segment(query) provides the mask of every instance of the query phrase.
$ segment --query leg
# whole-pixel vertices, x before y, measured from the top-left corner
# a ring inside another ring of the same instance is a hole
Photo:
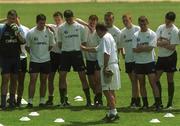
[[[24,86],[25,74],[27,73],[23,72],[19,72],[18,77],[18,82],[17,95],[18,95],[17,100],[17,105],[19,106],[21,103],[22,95],[23,97]]]
[[[86,98],[87,102],[86,106],[88,107],[91,106],[91,102],[90,95],[89,87],[87,81],[85,73],[85,71],[79,71],[78,74],[81,81],[82,85]]]
[[[10,74],[10,102],[9,100],[10,107],[15,107],[15,97],[17,86],[17,81],[18,75],[16,74]]]
[[[143,108],[142,106],[143,109],[148,107],[147,93],[145,83],[145,75],[143,74],[137,74],[137,77],[139,81],[140,86],[140,90],[142,98],[143,104]]]
[[[46,105],[53,105],[53,98],[54,88],[54,84],[55,72],[51,72],[48,77],[48,90],[49,94],[47,102],[46,100]]]
[[[29,90],[29,98],[28,103],[31,104],[32,104],[33,100],[32,102],[35,92],[35,86],[37,81],[38,75],[38,73],[30,73],[30,77]]]
[[[47,84],[48,74],[42,73],[40,73],[40,105],[43,104],[41,105],[45,104],[45,99]]]
[[[6,100],[8,89],[8,84],[10,79],[10,75],[8,72],[7,74],[3,74],[1,75],[2,79],[1,86],[1,105],[2,109],[5,109],[6,107]]]
[[[63,104],[65,103],[65,97],[67,90],[67,85],[66,81],[67,75],[67,71],[60,71],[60,74],[59,79],[60,77],[59,81],[59,85],[60,99],[60,103]]]
[[[174,72],[168,72],[167,74],[168,88],[168,101],[167,108],[171,107],[172,105],[174,94]]]

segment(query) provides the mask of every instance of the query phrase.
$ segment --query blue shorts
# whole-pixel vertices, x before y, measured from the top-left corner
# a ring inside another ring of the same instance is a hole
[[[7,74],[11,73],[14,74],[18,74],[19,70],[20,58],[19,57],[17,58],[12,57],[10,58],[1,58],[1,67],[2,69],[1,74]]]

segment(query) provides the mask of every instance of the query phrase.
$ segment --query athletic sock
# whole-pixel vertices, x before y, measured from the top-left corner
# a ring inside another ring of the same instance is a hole
[[[90,93],[89,88],[83,89],[84,92],[86,97],[87,103],[87,104],[91,104]]]
[[[40,97],[40,104],[45,104],[45,98],[44,97]]]
[[[137,97],[135,101],[136,106],[139,107],[141,106],[141,102],[140,97]]]
[[[15,94],[10,94],[10,100],[9,104],[12,105],[16,104],[15,103]]]
[[[162,89],[160,81],[157,81],[156,84],[158,88],[160,96],[161,99],[162,96]]]
[[[131,100],[131,101],[130,105],[133,106],[135,104],[136,98],[132,97]]]
[[[21,104],[21,101],[22,97],[17,97],[17,104]]]
[[[48,101],[53,102],[53,97],[55,96],[49,96],[48,99]]]
[[[142,97],[143,105],[143,106],[147,106],[148,108],[148,102],[147,97]]]
[[[33,98],[29,98],[28,101],[29,104],[33,104]]]
[[[63,104],[64,104],[65,100],[65,95],[66,89],[64,87],[63,89],[59,89],[60,95],[60,103]]]
[[[174,82],[168,82],[168,105],[171,106],[173,101],[174,93]]]
[[[110,112],[110,114],[115,115],[117,114],[117,109],[111,109]]]
[[[97,93],[96,97],[97,95],[97,100],[99,104],[103,104],[102,97],[102,93]]]
[[[6,99],[7,95],[1,95],[1,107],[4,108],[6,107]]]

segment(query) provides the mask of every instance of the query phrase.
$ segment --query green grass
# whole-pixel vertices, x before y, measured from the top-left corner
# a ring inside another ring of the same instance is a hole
[[[18,13],[21,18],[21,23],[29,27],[33,27],[35,24],[35,18],[38,13],[43,13],[47,15],[48,23],[52,23],[52,13],[58,10],[63,11],[66,9],[72,9],[74,12],[76,17],[86,20],[90,14],[97,14],[100,18],[101,22],[105,11],[110,11],[114,12],[116,21],[115,22],[116,25],[121,28],[123,27],[121,20],[121,16],[123,13],[130,12],[133,16],[134,23],[136,24],[138,16],[145,15],[149,18],[150,26],[154,31],[164,20],[164,15],[167,11],[171,10],[176,12],[177,16],[177,21],[176,19],[177,26],[180,26],[179,21],[180,23],[180,8],[179,3],[174,3],[167,2],[163,3],[84,3],[62,4],[0,4],[0,18],[5,17],[8,10],[13,8],[17,10]],[[107,111],[105,107],[101,109],[88,109],[84,108],[85,102],[78,103],[73,101],[73,98],[78,95],[84,96],[82,91],[80,82],[76,73],[72,72],[68,74],[68,92],[70,101],[73,106],[69,108],[64,108],[64,109],[55,107],[47,109],[40,109],[36,107],[33,109],[27,109],[23,108],[12,111],[5,111],[7,112],[0,111],[0,122],[6,126],[56,126],[60,125],[65,126],[94,126],[96,125],[101,126],[105,125],[110,126],[111,124],[103,124],[99,121],[104,115],[106,111]],[[121,60],[121,79],[122,87],[117,93],[117,105],[118,109],[121,119],[116,123],[112,124],[114,126],[148,126],[155,125],[148,122],[153,118],[158,118],[162,122],[157,126],[178,126],[180,121],[180,97],[179,93],[180,89],[180,75],[177,71],[175,78],[176,90],[175,94],[174,103],[176,109],[172,112],[177,117],[170,119],[163,118],[163,116],[166,112],[164,111],[159,113],[151,112],[140,112],[136,110],[132,110],[125,108],[129,105],[131,94],[131,86],[128,78],[124,71],[124,62],[125,61]],[[19,118],[23,116],[27,116],[31,111],[38,111],[41,115],[38,117],[33,117],[30,122],[20,122]],[[161,80],[163,87],[163,99],[164,105],[166,105],[167,99],[167,89],[166,78],[164,75]],[[58,76],[56,76],[55,83],[56,86],[54,96],[55,94],[55,105],[59,103],[58,82]],[[36,94],[34,100],[34,105],[38,106],[39,100],[39,82],[37,83]],[[153,103],[153,98],[151,88],[147,82],[148,93],[150,105]],[[24,98],[27,99],[27,90],[29,79],[28,73],[26,76]],[[65,123],[59,124],[52,122],[57,118],[61,118],[65,119]],[[180,53],[180,48],[178,47],[178,53]],[[178,67],[180,64],[180,62],[178,62]],[[177,57],[180,59],[180,56]],[[105,97],[104,102],[105,104]]]

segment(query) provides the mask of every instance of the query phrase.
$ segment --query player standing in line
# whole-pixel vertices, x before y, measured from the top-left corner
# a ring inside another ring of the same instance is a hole
[[[58,70],[59,73],[59,69],[61,62],[61,51],[58,46],[57,39],[57,34],[59,26],[64,22],[62,13],[58,11],[53,14],[53,17],[55,24],[48,24],[48,28],[49,27],[51,28],[55,35],[55,39],[56,43],[53,47],[50,52],[51,62],[51,71],[48,78],[48,86],[49,96],[47,102],[46,100],[46,105],[53,105],[54,85],[54,81],[55,75]],[[65,95],[66,93],[65,97],[65,101],[61,101],[61,104],[68,105],[69,105],[67,93],[67,89],[65,92],[66,92]],[[62,92],[61,90],[58,92]],[[59,78],[60,80],[60,75]],[[60,84],[60,81],[59,82]]]
[[[128,75],[132,85],[132,96],[131,100],[130,107],[139,107],[141,106],[140,99],[140,94],[138,82],[137,77],[134,70],[135,70],[135,63],[134,54],[132,48],[132,41],[134,33],[140,30],[139,26],[132,24],[132,17],[128,14],[124,14],[122,17],[123,25],[124,23],[125,28],[122,29],[120,39],[120,44],[125,50],[125,68],[126,72]]]
[[[14,10],[9,10],[7,14],[7,22],[0,27],[0,48],[1,66],[2,69],[1,74],[2,78],[1,91],[1,107],[3,110],[6,109],[6,100],[8,88],[9,79],[11,84],[13,88],[15,86],[16,88],[18,77],[18,72],[20,60],[20,45],[25,43],[25,41],[22,30],[21,28],[17,26],[16,22],[18,17],[17,12]],[[9,107],[14,108],[15,106],[15,93],[10,90],[10,96]]]
[[[15,89],[17,89],[13,87],[9,89],[12,89],[10,90],[15,90],[14,93],[16,93],[16,92],[17,91],[17,98],[16,106],[20,107],[21,103],[22,95],[23,97],[24,85],[25,75],[27,71],[27,53],[25,49],[25,44],[21,45],[20,63],[19,66],[18,81],[17,90],[16,91]],[[24,38],[26,38],[27,33],[29,32],[29,28],[28,28],[25,26],[21,24],[20,25],[20,20],[18,16],[16,23],[18,26],[19,27],[21,28],[24,34]]]
[[[114,14],[111,12],[107,12],[104,16],[104,21],[109,33],[112,35],[116,43],[118,54],[121,52],[121,53],[124,58],[124,52],[123,48],[119,48],[120,43],[119,39],[120,39],[121,30],[119,28],[114,25]],[[119,54],[118,57],[119,59]]]
[[[139,81],[140,85],[140,89],[143,103],[142,110],[144,109],[148,109],[148,104],[147,93],[145,83],[145,75],[149,76],[148,77],[149,82],[152,88],[154,97],[155,97],[155,104],[157,112],[159,109],[160,111],[160,97],[158,88],[156,84],[156,80],[155,59],[155,54],[154,49],[156,46],[157,40],[156,33],[152,31],[152,30],[148,28],[148,20],[145,16],[141,16],[138,18],[138,22],[140,27],[140,31],[136,31],[138,32],[134,33],[133,40],[133,50],[135,58],[135,72]]]
[[[87,103],[86,106],[89,107],[91,106],[91,102],[90,95],[89,86],[86,78],[85,71],[85,67],[81,50],[80,51],[80,46],[81,44],[85,44],[87,40],[85,33],[85,29],[84,26],[74,21],[74,16],[72,11],[70,10],[65,10],[64,13],[64,17],[66,21],[66,22],[59,27],[58,34],[58,39],[59,47],[61,48],[62,52],[62,60],[60,68],[60,90],[62,91],[61,94],[61,101],[64,101],[65,97],[65,93],[67,87],[66,80],[67,74],[70,70],[71,66],[73,66],[74,71],[78,72],[78,74],[82,84],[83,90],[85,94]]]
[[[158,59],[156,64],[157,76],[157,85],[159,89],[160,95],[161,98],[161,88],[160,79],[163,72],[166,72],[168,87],[168,102],[166,108],[172,109],[172,106],[174,94],[174,73],[177,69],[176,70],[177,58],[176,45],[179,44],[179,38],[178,34],[179,30],[178,29],[174,24],[175,18],[176,18],[176,14],[173,12],[167,12],[165,16],[165,24],[160,25],[157,30],[156,35],[157,33],[158,42],[157,40],[158,52]]]
[[[108,31],[106,26],[103,24],[97,24],[96,27],[96,31],[97,33],[100,38],[100,44],[96,47],[91,47],[81,46],[82,50],[86,51],[95,52],[97,51],[97,56],[98,62],[101,68],[101,83],[103,92],[106,97],[109,109],[109,111],[103,119],[103,121],[108,122],[112,122],[119,119],[119,117],[116,108],[116,102],[115,91],[119,89],[120,87],[120,73],[118,64],[117,51],[116,44],[114,39],[111,34],[106,31]]]
[[[36,20],[37,26],[31,29],[28,33],[26,38],[27,42],[26,48],[30,55],[30,61],[29,70],[30,74],[29,93],[28,106],[26,107],[33,107],[33,99],[35,92],[36,83],[38,76],[39,72],[40,74],[40,102],[39,106],[44,108],[45,104],[46,85],[46,84],[50,70],[50,51],[54,45],[55,44],[54,35],[45,25],[46,23],[46,16],[43,14],[39,14],[38,16],[37,14]]]
[[[102,96],[102,91],[100,81],[100,68],[97,59],[97,55],[96,53],[86,52],[85,51],[86,65],[87,72],[89,84],[95,95],[94,100],[94,105],[97,106],[101,106],[103,105]],[[95,15],[90,15],[87,23],[80,19],[76,19],[78,22],[86,26],[87,37],[87,41],[86,46],[89,47],[94,47],[98,45],[99,45],[98,38],[99,40],[99,38],[96,32],[96,25],[98,22],[98,17]]]

